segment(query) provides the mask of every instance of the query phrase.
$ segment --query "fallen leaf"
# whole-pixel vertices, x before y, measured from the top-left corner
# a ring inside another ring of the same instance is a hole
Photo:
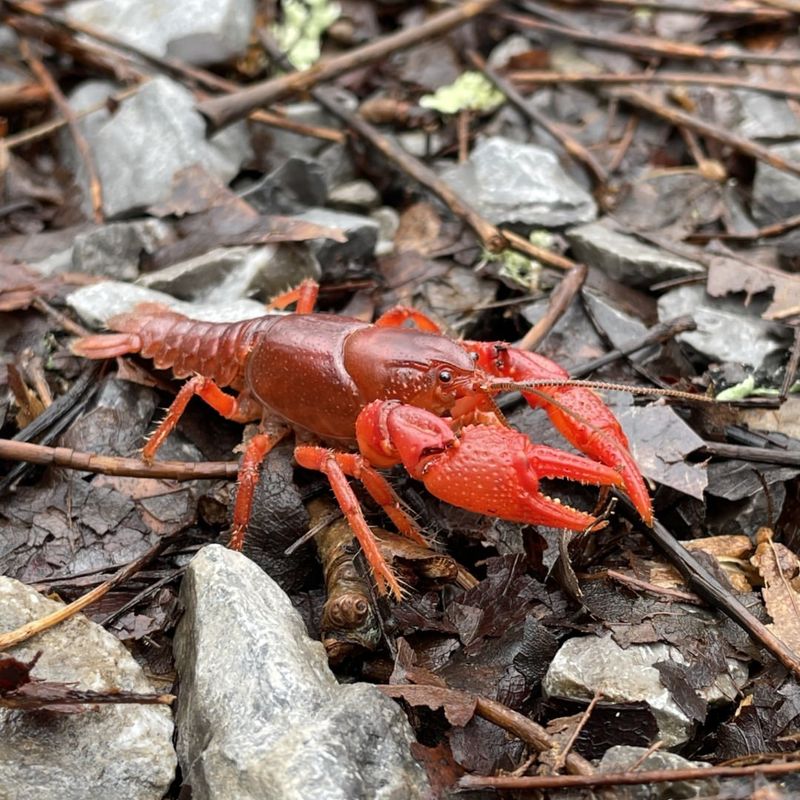
[[[800,655],[800,594],[793,583],[800,573],[800,561],[796,555],[782,544],[773,541],[771,529],[761,528],[757,535],[758,546],[755,554],[751,560],[758,570],[764,581],[762,593],[767,610],[774,622],[768,626],[786,645]]]
[[[474,716],[477,702],[475,698],[465,693],[454,690],[436,686],[416,685],[383,685],[378,687],[387,696],[395,698],[401,698],[413,706],[425,706],[433,710],[443,709],[446,717],[450,724],[457,727],[464,727]]]

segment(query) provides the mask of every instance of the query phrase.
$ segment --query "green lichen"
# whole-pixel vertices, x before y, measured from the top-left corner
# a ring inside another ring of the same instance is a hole
[[[462,110],[483,111],[492,111],[504,102],[504,95],[493,87],[491,83],[480,73],[472,71],[466,71],[455,82],[448,86],[440,87],[434,94],[422,96],[419,102],[420,106],[438,111],[443,114],[455,114]]]
[[[499,265],[498,276],[517,284],[523,289],[530,292],[537,291],[541,272],[541,264],[537,261],[526,256],[512,249],[507,249],[498,253],[492,253],[485,249],[482,254],[482,263],[495,263]]]
[[[314,64],[320,57],[321,36],[333,22],[339,18],[341,11],[339,5],[328,0],[282,0],[282,22],[273,26],[273,34],[280,48],[295,68],[304,69]]]

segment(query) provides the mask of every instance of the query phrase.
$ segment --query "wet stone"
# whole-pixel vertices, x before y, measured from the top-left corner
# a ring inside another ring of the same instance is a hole
[[[251,31],[255,10],[254,0],[183,0],[178,3],[167,0],[86,0],[72,3],[66,8],[68,21],[90,25],[116,39],[131,45],[153,56],[170,56],[195,65],[211,64],[231,59],[243,54]]]
[[[702,265],[640,241],[635,237],[617,230],[608,218],[570,229],[567,235],[577,259],[604,272],[612,278],[630,286],[646,288],[655,283],[671,279],[704,274],[705,270]]]
[[[758,159],[753,183],[752,212],[754,219],[761,225],[772,223],[800,213],[800,177],[778,169]],[[795,141],[770,147],[770,152],[800,166],[800,142]]]
[[[110,218],[130,214],[167,200],[172,190],[172,179],[184,168],[199,164],[210,174],[227,184],[238,172],[240,165],[250,153],[247,128],[240,124],[231,126],[207,139],[204,119],[195,109],[195,99],[192,93],[179,84],[164,77],[156,77],[148,82],[134,95],[122,101],[113,115],[106,108],[81,119],[81,127],[91,149],[102,188],[104,214]],[[71,96],[70,103],[76,110],[93,104],[98,94],[108,90],[108,85],[93,84],[91,91],[85,90]],[[71,164],[80,185],[89,186],[85,168],[68,139],[61,139],[67,142],[67,162]]]
[[[758,315],[758,303],[754,301],[746,308],[736,299],[710,297],[702,286],[684,286],[667,292],[658,299],[658,314],[660,322],[664,322],[685,314],[691,315],[696,323],[696,330],[682,333],[676,337],[678,341],[689,346],[713,362],[737,362],[759,370],[766,362],[782,357],[786,346],[786,331],[781,325],[761,319]]]
[[[335,209],[354,212],[368,212],[378,207],[381,199],[379,193],[373,184],[365,180],[356,180],[340,184],[332,189],[328,197],[328,205]]]
[[[185,611],[175,636],[175,654],[182,687],[178,703],[178,751],[184,779],[194,799],[229,798],[240,800],[350,800],[354,798],[389,800],[424,798],[430,793],[422,769],[410,754],[413,736],[401,709],[372,686],[361,684],[340,686],[329,669],[323,646],[309,638],[301,619],[282,590],[250,560],[218,545],[204,548],[189,565],[180,592]]]
[[[266,300],[307,278],[320,279],[321,271],[318,263],[305,244],[278,244],[261,246],[243,246],[218,248],[197,257],[145,275],[137,281],[139,285],[167,293],[179,299],[191,302],[233,303],[242,299],[256,296]]]
[[[669,661],[685,664],[685,659],[677,648],[664,644],[632,645],[623,650],[610,636],[602,637],[578,637],[567,640],[553,659],[543,682],[543,689],[547,695],[566,697],[578,700],[590,700],[599,690],[609,702],[625,702],[644,701],[649,705],[658,724],[659,737],[667,748],[674,747],[686,741],[692,736],[693,724],[662,683],[656,663]],[[728,660],[728,672],[720,675],[712,688],[698,693],[710,703],[735,697],[739,687],[747,678],[747,668],[738,661]]]
[[[493,224],[517,222],[552,227],[592,221],[597,215],[596,205],[590,194],[567,175],[553,152],[540,146],[518,143],[498,136],[483,140],[475,147],[466,163],[444,170],[442,177],[450,186],[464,197]]]
[[[0,708],[0,797],[33,800],[106,800],[111,797],[132,800],[161,800],[173,780],[177,760],[172,744],[173,722],[169,707],[137,704],[105,704],[77,714],[35,713]],[[80,614],[20,645],[7,649],[4,653],[29,662],[40,650],[42,654],[34,669],[33,677],[50,681],[70,683],[81,689],[97,691],[121,690],[148,694],[155,691],[140,667],[117,638]],[[34,590],[10,578],[0,577],[0,631],[9,631],[63,607],[61,603],[44,598]]]
[[[106,281],[83,287],[69,294],[66,299],[66,303],[89,327],[102,328],[112,316],[131,310],[139,303],[149,302],[162,304],[175,311],[191,318],[216,322],[232,322],[261,316],[265,313],[264,305],[252,300],[242,299],[224,303],[216,302],[189,303],[178,300],[170,295],[144,287],[117,281]]]
[[[607,750],[598,766],[598,771],[604,773],[616,773],[627,772],[635,767],[639,771],[654,771],[702,768],[709,766],[705,762],[691,761],[676,754],[660,751],[649,753],[645,748],[626,746],[614,746]],[[716,796],[719,786],[715,779],[700,781],[683,781],[629,786],[625,788],[626,796],[629,800],[690,800],[690,798],[704,798]]]

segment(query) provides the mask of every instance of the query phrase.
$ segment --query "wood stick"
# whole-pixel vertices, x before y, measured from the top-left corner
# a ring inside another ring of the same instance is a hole
[[[207,120],[211,129],[216,130],[244,117],[253,109],[259,106],[266,106],[293,93],[308,91],[315,86],[372,63],[400,50],[409,48],[443,34],[475,17],[497,4],[498,0],[467,0],[448,10],[436,14],[423,23],[377,39],[367,44],[337,56],[321,60],[307,69],[281,75],[251,86],[229,95],[201,102],[197,107],[199,111]]]
[[[5,439],[0,439],[0,459],[56,466],[110,475],[167,479],[182,481],[200,479],[234,479],[238,473],[238,462],[194,462],[160,461],[149,464],[137,459],[101,455],[76,451],[69,448],[59,447],[50,447],[24,442]]]
[[[555,124],[543,114],[530,102],[519,93],[513,85],[488,66],[483,58],[475,51],[469,50],[466,55],[469,61],[489,79],[499,91],[503,93],[510,103],[531,123],[543,128],[562,145],[568,154],[581,163],[591,172],[599,183],[605,183],[608,178],[607,172],[592,154],[576,139],[569,134],[560,126]]]
[[[605,49],[621,50],[635,53],[640,56],[695,60],[709,60],[715,62],[738,62],[762,64],[780,64],[786,66],[800,64],[800,53],[780,54],[753,52],[737,52],[727,47],[710,48],[656,37],[632,34],[606,32],[597,34],[578,28],[541,21],[529,16],[510,13],[499,13],[497,16],[521,28],[540,31]]]
[[[0,634],[0,651],[16,645],[70,618],[101,598],[113,588],[121,584],[140,570],[143,566],[156,557],[168,546],[172,543],[177,534],[160,540],[138,559],[120,570],[111,578],[76,600],[55,611],[50,614],[28,623],[12,631]]]
[[[754,82],[747,78],[729,75],[707,74],[699,72],[677,72],[669,71],[626,73],[559,72],[538,70],[515,70],[508,73],[506,77],[515,83],[527,86],[560,85],[570,83],[603,84],[655,84],[712,86],[721,88],[740,89],[796,99],[800,99],[800,89],[788,81],[783,83],[762,81]]]
[[[87,173],[89,185],[89,189],[94,221],[100,225],[104,220],[102,189],[93,156],[88,143],[78,123],[74,112],[60,88],[43,63],[34,53],[29,41],[23,38],[20,42],[20,52],[35,76],[46,89],[65,120]]]
[[[792,761],[785,763],[758,764],[743,766],[717,766],[656,770],[636,772],[598,773],[591,775],[510,776],[492,777],[468,775],[461,778],[458,784],[461,788],[470,789],[491,788],[497,790],[504,790],[518,791],[580,787],[585,788],[690,781],[698,781],[722,778],[764,775],[778,775],[800,772],[800,761]]]

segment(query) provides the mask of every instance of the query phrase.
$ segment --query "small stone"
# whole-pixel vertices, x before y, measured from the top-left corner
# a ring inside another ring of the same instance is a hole
[[[597,207],[590,194],[569,177],[559,164],[556,155],[551,151],[535,145],[518,143],[502,137],[481,140],[466,163],[444,170],[442,178],[481,214],[494,224],[517,222],[548,227],[560,226],[591,221],[596,217]]]
[[[578,260],[603,271],[615,280],[633,287],[646,288],[655,283],[675,278],[706,274],[702,265],[640,241],[636,237],[619,232],[607,218],[568,230],[567,236]]]
[[[599,691],[607,701],[626,702],[645,701],[650,707],[659,727],[659,737],[668,749],[689,740],[692,732],[692,723],[663,685],[655,664],[664,661],[672,661],[683,664],[685,659],[678,649],[667,644],[633,645],[624,650],[609,636],[603,637],[574,637],[564,643],[553,660],[543,682],[543,689],[547,695],[589,700]],[[710,690],[698,693],[710,702],[716,702],[736,696],[738,689],[747,679],[747,667],[736,660],[728,660],[728,671],[720,676]]]
[[[255,4],[252,0],[183,0],[177,3],[166,0],[84,0],[69,4],[66,11],[68,21],[89,25],[148,54],[161,57],[168,56],[196,65],[212,64],[232,59],[244,53],[254,20]]]
[[[708,767],[708,763],[688,760],[676,754],[662,751],[650,752],[644,748],[628,746],[613,746],[606,751],[598,766],[598,771],[602,773],[619,773],[628,772],[634,767],[639,771],[652,771],[690,769]],[[692,798],[704,798],[716,796],[718,792],[718,782],[714,779],[705,780],[685,781],[633,785],[626,787],[626,797],[630,800],[688,800]]]
[[[308,242],[330,280],[333,274],[343,277],[340,273],[335,271],[350,262],[359,262],[371,259],[377,242],[379,229],[378,223],[369,217],[323,208],[314,208],[296,216],[296,218],[324,226],[342,229],[347,237],[347,241],[343,243],[331,240],[319,239]]]
[[[676,338],[711,360],[719,363],[732,362],[748,365],[755,369],[761,368],[768,359],[782,357],[787,343],[787,331],[779,324],[761,319],[753,309],[753,303],[745,308],[740,301],[734,299],[710,297],[702,286],[683,286],[668,292],[658,299],[658,315],[661,323],[685,314],[691,315],[696,323],[696,330],[682,333]]]
[[[291,214],[300,212],[309,206],[322,206],[327,199],[328,189],[325,170],[319,161],[311,156],[295,155],[287,159],[242,195],[255,209],[264,214]]]
[[[790,106],[786,98],[782,98],[762,92],[743,90],[732,91],[736,120],[733,128],[733,132],[747,139],[754,139],[764,141],[778,141],[800,137],[800,120]]]
[[[89,274],[105,276],[120,280],[132,280],[138,276],[140,259],[143,254],[151,254],[170,239],[171,233],[170,227],[157,219],[128,222],[111,223],[86,233],[76,236],[72,250],[72,270]]]
[[[400,222],[400,217],[398,213],[394,208],[388,206],[384,206],[371,212],[369,216],[378,224],[379,228],[378,238],[375,248],[374,255],[377,257],[390,254],[394,251],[394,238],[399,228]]]
[[[263,304],[251,300],[243,299],[221,304],[216,302],[200,303],[188,303],[177,300],[170,295],[140,286],[118,281],[106,281],[83,287],[67,295],[66,303],[82,320],[88,326],[94,328],[102,328],[113,315],[129,311],[140,303],[159,303],[190,318],[215,322],[232,322],[264,315],[265,309]]]
[[[401,709],[372,686],[361,684],[339,686],[329,669],[323,646],[309,638],[301,619],[282,590],[253,563],[240,554],[214,545],[202,549],[189,565],[180,592],[185,611],[175,635],[175,658],[182,685],[178,703],[178,750],[184,778],[195,800],[230,797],[239,800],[347,800],[351,798],[406,799],[429,797],[425,773],[409,753],[413,735]]]
[[[179,84],[164,77],[156,77],[147,82],[136,94],[124,100],[113,114],[104,108],[81,119],[81,128],[90,146],[102,188],[104,214],[109,218],[134,213],[167,200],[171,194],[173,178],[184,168],[198,164],[225,184],[238,173],[241,164],[251,153],[246,126],[239,124],[229,127],[207,139],[204,119],[195,109],[195,99],[192,93]],[[71,105],[78,110],[108,88],[107,84],[98,86],[95,82],[89,90],[79,91],[70,98]],[[78,182],[85,188],[88,184],[83,163],[74,152],[74,145],[67,144],[69,163],[73,165]]]
[[[530,52],[533,48],[532,42],[525,36],[521,34],[513,34],[507,38],[493,48],[487,60],[487,66],[495,70],[500,70],[504,69],[512,58]]]
[[[106,800],[111,797],[132,800],[161,800],[173,780],[177,760],[172,744],[173,722],[169,707],[146,704],[105,704],[78,714],[40,713],[0,708],[0,797],[29,800]],[[156,692],[141,668],[116,637],[79,614],[20,645],[7,649],[5,653],[25,662],[42,652],[32,674],[36,679],[73,684],[76,688],[101,692],[119,690],[141,693]],[[10,631],[62,608],[64,604],[44,598],[38,592],[11,578],[0,577],[0,631]]]
[[[381,198],[379,193],[373,184],[365,180],[356,180],[340,184],[330,191],[328,198],[328,205],[333,208],[344,211],[361,212],[373,210],[379,206]]]
[[[305,278],[320,279],[321,271],[318,263],[305,244],[285,244],[218,248],[197,257],[142,276],[137,283],[141,286],[163,292],[184,301],[195,303],[231,303],[258,295],[261,299],[266,300],[283,291],[298,284]]]
[[[772,223],[800,213],[800,177],[778,169],[758,159],[753,184],[752,209],[753,216],[760,225]],[[800,167],[800,142],[796,141],[769,147],[770,152]]]

